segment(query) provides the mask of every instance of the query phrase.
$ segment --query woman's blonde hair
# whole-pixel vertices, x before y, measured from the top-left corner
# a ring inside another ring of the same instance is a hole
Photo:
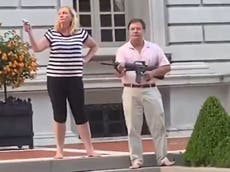
[[[76,13],[76,12],[72,7],[68,6],[64,6],[59,9],[65,8],[68,9],[68,10],[72,17],[72,20],[70,26],[70,34],[72,34],[76,32],[79,28],[80,24],[79,23],[79,18]],[[57,20],[54,26],[54,29],[57,31],[59,31],[61,26],[58,20]]]

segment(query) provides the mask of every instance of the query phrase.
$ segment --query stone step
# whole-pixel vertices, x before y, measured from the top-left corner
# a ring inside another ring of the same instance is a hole
[[[220,168],[198,167],[184,167],[182,158],[181,153],[169,153],[169,159],[176,159],[176,165],[171,167],[159,167],[156,165],[155,156],[154,154],[149,153],[144,155],[144,167],[138,169],[132,170],[134,169],[129,169],[129,155],[118,155],[110,156],[112,155],[107,155],[97,158],[67,157],[62,160],[56,160],[49,158],[38,159],[34,160],[35,159],[29,159],[10,161],[0,161],[0,172],[90,172],[148,172],[229,172],[230,169]]]
[[[230,170],[230,169],[225,168],[221,168],[205,167],[188,167],[174,166],[172,167],[146,167],[138,169],[133,170],[131,169],[121,169],[103,170],[98,170],[92,172],[229,172]]]
[[[91,172],[135,172],[133,171],[138,172],[159,172],[161,171],[159,167],[143,167],[139,169],[128,169],[130,168],[122,169],[117,169],[103,170],[97,170]]]
[[[32,159],[12,161],[8,161],[0,162],[0,171],[3,172],[32,172],[30,171],[37,172],[72,172],[93,171],[120,170],[131,170],[128,168],[130,163],[128,155],[104,155],[101,157],[86,158],[66,157],[66,158],[62,160],[46,159],[35,159],[37,160]],[[157,165],[156,164],[155,155],[151,153],[147,153],[149,154],[144,154],[144,169],[148,170],[147,166],[148,167],[156,167]],[[171,159],[175,159],[177,161],[177,165],[181,164],[181,158],[180,154],[169,154],[169,158]]]

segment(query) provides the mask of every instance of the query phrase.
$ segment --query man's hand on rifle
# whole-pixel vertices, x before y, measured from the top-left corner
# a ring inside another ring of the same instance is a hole
[[[153,70],[149,71],[145,71],[143,75],[143,78],[147,81],[151,80],[153,78],[162,79],[160,80],[164,79],[165,74],[170,71],[170,65],[164,65],[166,66],[161,66]]]
[[[154,76],[153,71],[146,71],[143,75],[143,79],[146,81],[150,81]]]
[[[126,70],[124,66],[124,64],[123,66],[120,62],[116,67],[115,74],[117,77],[121,77],[125,75]]]

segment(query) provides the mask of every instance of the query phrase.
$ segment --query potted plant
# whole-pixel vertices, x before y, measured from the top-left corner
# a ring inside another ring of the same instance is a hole
[[[32,107],[30,99],[26,100],[22,100],[18,98],[10,97],[8,96],[7,89],[8,86],[14,88],[22,86],[26,79],[33,79],[37,71],[38,65],[34,56],[30,51],[28,43],[23,41],[19,35],[14,30],[10,30],[3,33],[0,37],[0,88],[3,89],[4,95],[4,100],[0,102],[0,146],[16,146],[21,147],[28,144],[31,149],[33,146],[33,140],[32,117]]]

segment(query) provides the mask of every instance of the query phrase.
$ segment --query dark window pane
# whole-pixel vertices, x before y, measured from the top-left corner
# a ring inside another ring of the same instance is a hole
[[[111,11],[111,7],[110,0],[100,0],[100,11],[102,12],[107,11]]]
[[[79,2],[79,11],[82,12],[90,12],[91,11],[90,8],[90,0],[78,0]]]
[[[91,23],[91,15],[80,15],[80,25],[86,27],[91,27],[92,26]]]
[[[77,0],[73,0],[73,8],[74,8],[76,12],[78,12],[77,7],[78,1]]]
[[[90,35],[92,36],[92,30],[90,29],[86,29],[86,30],[89,34]]]
[[[125,26],[125,15],[121,14],[117,15],[114,15],[114,18],[115,26]]]
[[[115,29],[115,41],[126,41],[126,29]]]
[[[124,12],[125,7],[124,2],[124,0],[113,0],[114,7],[114,11]]]
[[[103,30],[102,28],[101,33],[101,41],[104,42],[112,42],[113,41],[112,34],[112,30]]]
[[[100,15],[101,27],[107,27],[112,26],[111,15]]]

